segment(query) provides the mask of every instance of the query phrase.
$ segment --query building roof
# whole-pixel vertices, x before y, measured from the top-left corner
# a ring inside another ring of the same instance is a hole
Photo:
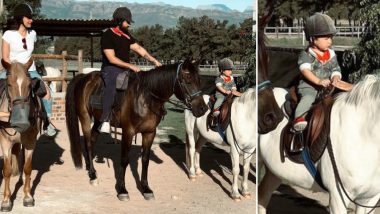
[[[114,25],[112,20],[85,20],[73,19],[69,20],[57,19],[33,19],[33,28],[39,36],[66,36],[81,37],[100,36],[103,30]]]

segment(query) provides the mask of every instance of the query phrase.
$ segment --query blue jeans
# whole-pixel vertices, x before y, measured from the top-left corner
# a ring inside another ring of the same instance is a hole
[[[44,106],[48,117],[51,117],[52,115],[52,100],[42,99],[43,103]],[[35,78],[42,79],[42,78],[38,73],[37,71],[29,71],[31,78]],[[0,71],[0,79],[6,79],[6,72],[4,69],[1,73]],[[50,88],[47,88],[47,90],[50,90],[50,94],[51,92]]]
[[[118,74],[122,73],[124,70],[118,67],[114,66],[107,66],[103,68],[101,74],[104,82],[103,99],[103,105],[102,114],[100,118],[101,123],[102,122],[109,122],[111,118],[110,119],[112,108],[112,106],[114,101],[114,97],[116,93],[116,81]]]

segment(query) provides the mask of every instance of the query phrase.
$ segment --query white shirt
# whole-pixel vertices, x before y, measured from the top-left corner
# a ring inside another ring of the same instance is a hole
[[[24,64],[27,63],[31,56],[34,49],[34,44],[37,40],[37,36],[35,31],[31,30],[26,36],[26,41],[27,49],[24,49],[24,44],[22,41],[23,37],[22,36],[18,31],[14,30],[6,30],[2,38],[4,40],[10,45],[10,61],[17,61]],[[35,71],[36,69],[34,62],[32,62],[34,63],[30,66],[29,71]]]

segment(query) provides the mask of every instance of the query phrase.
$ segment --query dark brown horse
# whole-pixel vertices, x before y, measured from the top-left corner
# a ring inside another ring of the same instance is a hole
[[[264,15],[259,18],[258,41],[258,83],[257,87],[258,95],[258,130],[259,134],[264,134],[275,129],[284,116],[282,111],[279,107],[274,97],[272,85],[268,77],[268,54],[266,49],[265,42],[264,30],[272,15],[274,8],[274,0],[269,0],[264,11]]]
[[[34,149],[36,145],[37,136],[41,127],[40,120],[38,116],[41,108],[41,103],[33,92],[32,81],[29,74],[28,69],[32,64],[34,60],[29,60],[25,65],[17,62],[8,63],[2,60],[2,65],[7,71],[7,79],[1,81],[6,81],[5,88],[1,92],[2,105],[7,105],[11,113],[11,119],[7,121],[3,118],[0,122],[0,139],[4,160],[3,172],[4,180],[4,197],[1,206],[1,211],[11,211],[12,207],[10,184],[10,179],[11,175],[19,175],[20,171],[18,162],[21,149],[24,153],[24,164],[22,165],[25,176],[24,183],[24,192],[23,205],[29,207],[34,205],[34,200],[31,194],[31,187],[32,157]]]
[[[129,200],[128,192],[125,186],[125,172],[129,162],[129,153],[131,149],[132,137],[138,133],[142,133],[142,160],[141,191],[145,199],[149,200],[155,197],[148,183],[148,170],[150,151],[152,143],[156,134],[156,128],[161,120],[165,113],[164,104],[173,94],[190,108],[196,118],[201,116],[208,110],[207,106],[204,102],[200,89],[200,80],[197,66],[186,60],[183,64],[167,65],[145,72],[135,73],[130,74],[128,89],[122,99],[121,108],[112,116],[111,125],[122,128],[121,155],[120,170],[115,169],[117,173],[115,186],[119,200]],[[70,138],[72,159],[77,168],[82,168],[82,153],[79,134],[78,117],[81,124],[85,143],[85,152],[84,156],[91,183],[97,182],[97,178],[96,171],[93,164],[93,147],[98,135],[99,118],[102,112],[94,109],[89,105],[89,99],[94,90],[98,90],[102,83],[101,77],[99,72],[95,72],[85,75],[78,75],[69,84],[66,97],[66,114],[68,133]],[[91,124],[92,118],[94,118],[94,124],[91,129]]]

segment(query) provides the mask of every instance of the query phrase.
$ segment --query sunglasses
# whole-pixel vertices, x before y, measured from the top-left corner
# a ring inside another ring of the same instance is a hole
[[[26,39],[24,37],[22,40],[23,43],[23,47],[26,51],[27,49]]]

